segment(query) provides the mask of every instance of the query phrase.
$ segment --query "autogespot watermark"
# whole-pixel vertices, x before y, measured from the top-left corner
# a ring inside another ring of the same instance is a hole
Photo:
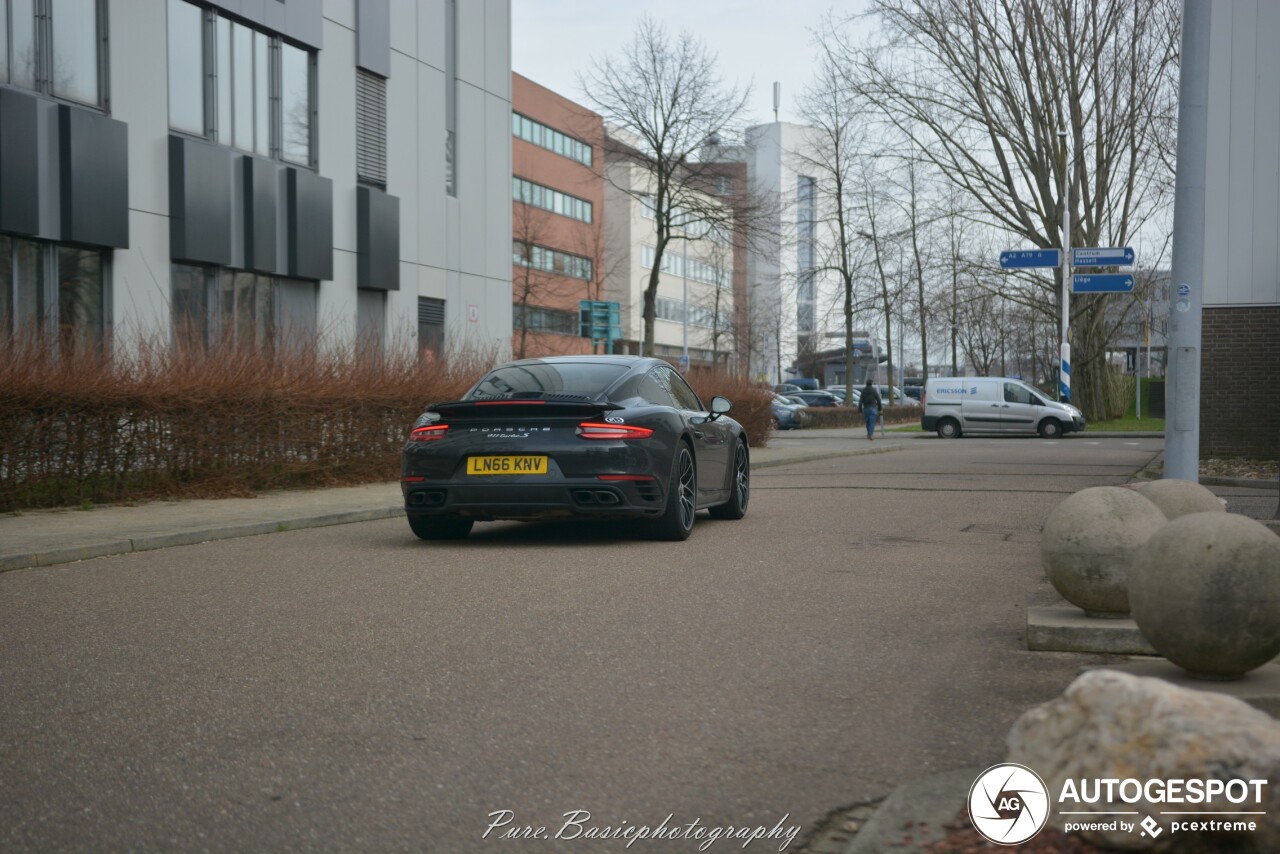
[[[1037,773],[1022,765],[1007,763],[991,767],[979,775],[970,789],[968,807],[975,829],[987,839],[998,844],[1012,845],[1021,843],[1033,837],[1044,827],[1049,815],[1049,799],[1046,786]]]
[[[998,844],[1015,845],[1031,839],[1044,828],[1053,810],[1062,818],[1063,832],[1133,833],[1154,839],[1164,833],[1253,833],[1265,816],[1267,779],[1171,779],[1097,778],[1064,780],[1054,801],[1046,785],[1035,771],[1019,764],[1005,763],[988,768],[975,781],[969,792],[969,813],[975,829],[987,839]],[[1192,810],[1180,809],[1188,804],[1197,808]]]
[[[482,834],[482,839],[513,840],[624,840],[628,849],[637,842],[652,840],[686,840],[698,842],[697,849],[704,852],[720,840],[739,842],[744,849],[755,841],[779,841],[778,850],[783,851],[795,840],[802,828],[800,824],[788,824],[789,814],[784,814],[771,828],[764,825],[707,825],[698,816],[689,821],[677,821],[673,812],[656,825],[636,823],[626,820],[603,824],[593,822],[591,812],[577,808],[565,812],[554,826],[517,823],[515,811],[501,808],[488,814],[489,823]]]

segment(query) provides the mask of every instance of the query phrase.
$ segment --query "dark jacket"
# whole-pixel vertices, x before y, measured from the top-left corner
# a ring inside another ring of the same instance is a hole
[[[859,410],[861,411],[870,408],[874,408],[878,410],[883,407],[880,395],[877,388],[872,387],[864,387],[859,403]]]

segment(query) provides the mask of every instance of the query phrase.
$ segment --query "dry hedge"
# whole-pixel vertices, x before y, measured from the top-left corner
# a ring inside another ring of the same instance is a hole
[[[85,504],[173,496],[243,495],[270,488],[333,485],[395,479],[406,431],[427,404],[459,398],[489,365],[473,357],[426,364],[408,352],[379,359],[307,350],[276,352],[222,347],[213,352],[173,353],[170,348],[145,347],[132,358],[110,360],[92,352],[52,358],[45,347],[11,341],[0,346],[0,509]],[[733,416],[744,422],[758,445],[768,434],[768,394],[727,377],[707,375],[691,378],[700,395],[722,394],[734,401]]]

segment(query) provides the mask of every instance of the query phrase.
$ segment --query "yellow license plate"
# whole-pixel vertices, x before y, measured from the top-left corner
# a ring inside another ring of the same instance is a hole
[[[470,456],[467,461],[467,474],[472,476],[495,475],[544,475],[548,473],[548,456],[491,456]]]

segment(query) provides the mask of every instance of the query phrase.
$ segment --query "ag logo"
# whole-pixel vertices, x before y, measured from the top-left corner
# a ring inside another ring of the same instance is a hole
[[[614,416],[606,416],[604,420],[608,423],[615,424],[619,424],[624,423],[624,419],[620,417]]]
[[[1022,765],[1007,763],[988,768],[974,781],[969,794],[968,807],[973,826],[987,839],[997,844],[1012,845],[1021,843],[1032,838],[1044,827],[1049,815],[1049,799],[1046,786],[1037,773]]]

